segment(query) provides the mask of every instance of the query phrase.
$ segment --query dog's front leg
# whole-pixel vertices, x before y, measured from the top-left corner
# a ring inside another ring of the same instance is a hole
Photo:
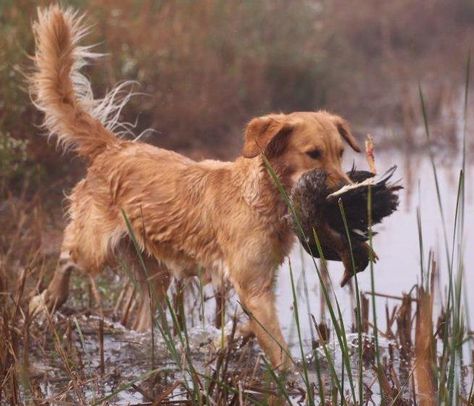
[[[282,334],[275,306],[275,296],[271,286],[260,288],[254,288],[262,285],[250,283],[250,288],[237,284],[235,287],[245,311],[249,314],[250,320],[250,328],[257,338],[258,342],[265,354],[270,360],[273,367],[282,370],[286,370],[290,368],[290,362],[288,348],[285,340]]]

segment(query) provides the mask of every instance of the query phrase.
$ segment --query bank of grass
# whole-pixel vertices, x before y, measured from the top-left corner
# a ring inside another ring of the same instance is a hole
[[[298,356],[291,356],[294,372],[287,375],[274,371],[264,357],[250,350],[249,344],[242,346],[236,335],[236,314],[226,314],[232,326],[225,346],[216,348],[204,363],[199,358],[189,330],[189,309],[185,310],[183,295],[167,298],[165,305],[152,320],[155,328],[145,352],[150,358],[125,365],[115,364],[109,357],[105,338],[113,331],[106,320],[114,317],[114,302],[83,306],[83,316],[97,316],[88,324],[78,315],[46,317],[42,324],[32,321],[27,310],[27,303],[45,273],[54,267],[54,253],[44,256],[42,236],[50,221],[40,205],[41,199],[9,198],[0,206],[3,232],[0,241],[0,404],[116,404],[124,393],[138,393],[142,400],[140,404],[207,404],[211,405],[296,404],[360,405],[371,404],[395,405],[470,404],[474,402],[474,379],[472,353],[472,332],[469,325],[468,291],[464,289],[465,207],[467,114],[470,62],[468,58],[466,69],[462,162],[459,174],[455,213],[446,213],[443,206],[434,152],[430,154],[444,241],[443,245],[446,267],[441,269],[423,243],[423,213],[419,211],[420,270],[420,284],[399,298],[400,304],[386,310],[385,330],[380,320],[381,310],[376,308],[377,280],[374,264],[370,260],[371,288],[369,292],[361,292],[355,275],[353,283],[355,310],[354,326],[349,326],[331,284],[324,275],[324,253],[317,243],[322,262],[313,261],[312,267],[304,272],[315,272],[320,282],[321,292],[328,315],[327,321],[304,316],[291,263],[289,275],[281,275],[291,283]],[[447,283],[440,313],[434,306],[435,286],[442,273]],[[37,371],[33,358],[60,371],[52,388],[47,373]],[[420,85],[419,95],[426,136],[430,141],[430,128],[424,95]],[[98,287],[104,297],[121,297],[120,288],[108,283]],[[269,164],[268,169],[295,219],[298,215]],[[145,277],[148,272],[132,230],[128,229]],[[199,285],[192,290],[198,307],[204,307],[205,295]],[[303,323],[307,323],[313,339],[310,346],[302,335]],[[97,351],[90,353],[87,340],[91,335],[96,338]],[[454,218],[454,230],[447,229],[448,215]],[[157,341],[168,362],[157,356]],[[132,375],[126,373],[128,368],[137,368]],[[297,232],[302,232],[297,220]],[[318,242],[317,229],[313,235]]]

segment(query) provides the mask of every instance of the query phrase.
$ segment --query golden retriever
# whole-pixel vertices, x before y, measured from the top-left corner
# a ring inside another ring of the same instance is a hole
[[[31,77],[33,100],[45,116],[44,125],[63,147],[71,149],[88,161],[87,176],[74,187],[69,199],[68,219],[57,269],[47,289],[31,301],[32,309],[57,308],[67,299],[69,278],[72,270],[78,269],[94,277],[119,254],[134,260],[126,220],[127,216],[145,258],[150,276],[140,278],[143,287],[152,286],[158,298],[166,293],[171,276],[185,277],[195,275],[198,266],[205,270],[209,280],[225,279],[232,285],[250,316],[249,326],[274,367],[285,368],[289,366],[286,346],[278,320],[273,289],[276,269],[290,252],[295,237],[285,218],[287,207],[267,170],[263,156],[267,158],[285,188],[289,190],[306,171],[322,167],[327,173],[330,187],[349,181],[341,166],[345,139],[355,151],[359,148],[346,123],[341,117],[324,112],[297,112],[289,114],[271,114],[252,119],[246,126],[242,154],[233,163],[208,160],[197,162],[177,153],[135,141],[125,140],[116,136],[117,118],[123,103],[115,104],[116,89],[102,100],[93,100],[89,82],[79,71],[86,61],[95,56],[88,47],[81,47],[78,43],[87,31],[82,24],[83,18],[72,11],[54,6],[40,11],[34,30],[36,38],[35,72]],[[147,289],[143,289],[141,306],[145,311],[151,305]],[[137,320],[136,329],[148,328],[146,315]]]

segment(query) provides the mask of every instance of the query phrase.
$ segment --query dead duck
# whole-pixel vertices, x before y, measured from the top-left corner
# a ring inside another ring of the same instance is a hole
[[[375,261],[377,257],[367,243],[369,236],[368,232],[369,224],[368,212],[369,186],[371,190],[372,212],[372,225],[378,224],[397,209],[399,202],[397,193],[402,187],[396,183],[389,183],[396,169],[395,165],[381,176],[376,176],[372,173],[367,171],[359,171],[354,168],[347,173],[353,184],[344,186],[335,191],[328,190],[326,184],[327,174],[322,170],[315,170],[305,173],[300,179],[291,192],[291,199],[298,219],[292,218],[294,228],[305,250],[314,257],[319,258],[320,252],[315,237],[315,232],[319,242],[322,253],[326,260],[342,261],[345,269],[341,283],[342,287],[348,282],[355,272],[361,272],[367,267],[371,254]],[[339,202],[342,203],[349,233],[350,243],[347,238],[347,234],[340,208]]]

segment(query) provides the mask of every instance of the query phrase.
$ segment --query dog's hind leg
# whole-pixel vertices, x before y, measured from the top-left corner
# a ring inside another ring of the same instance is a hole
[[[226,298],[227,294],[226,287],[223,283],[221,286],[214,288],[215,300],[216,304],[215,313],[215,328],[219,329],[226,323],[224,322],[225,314]]]
[[[130,321],[127,326],[137,331],[145,332],[151,328],[153,323],[153,317],[158,305],[162,305],[171,281],[171,276],[167,267],[153,258],[149,258],[144,255],[143,259],[145,266],[145,270],[138,260],[130,256],[127,259],[125,263],[127,267],[134,286],[134,300],[132,312],[133,316],[130,318],[127,317]]]
[[[132,323],[131,328],[142,332],[150,330],[152,327],[154,314],[158,306],[162,305],[168,288],[170,284],[171,278],[167,269],[159,264],[157,264],[153,267],[149,268],[150,274],[147,278],[140,282],[140,287],[137,311],[137,316],[134,323]]]
[[[52,279],[47,288],[40,294],[34,297],[30,300],[29,307],[30,314],[33,315],[45,310],[53,312],[61,307],[68,298],[70,276],[73,270],[78,268],[77,267],[70,257],[61,256],[60,258]]]
[[[67,227],[65,231],[63,243],[60,256],[53,277],[48,286],[42,293],[34,297],[30,300],[29,307],[30,314],[33,315],[45,310],[52,312],[58,309],[64,304],[68,297],[69,291],[69,285],[71,273],[75,270],[79,269],[79,267],[72,258],[70,252],[67,242],[69,238],[68,233],[72,227]]]
[[[73,271],[78,270],[82,273],[86,273],[93,277],[105,266],[107,259],[107,245],[109,238],[109,234],[99,227],[99,224],[83,221],[90,212],[90,211],[79,217],[80,221],[74,220],[65,227],[59,260],[52,279],[46,289],[40,294],[32,298],[29,305],[30,314],[34,315],[39,312],[44,311],[54,311],[60,308],[68,298],[70,277]]]

